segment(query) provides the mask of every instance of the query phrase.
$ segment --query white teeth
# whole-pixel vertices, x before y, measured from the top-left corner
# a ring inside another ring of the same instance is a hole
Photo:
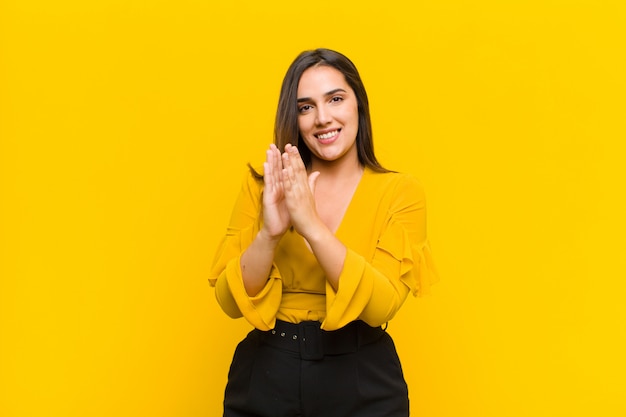
[[[334,130],[334,131],[323,134],[318,135],[316,136],[320,139],[328,139],[332,137],[333,137],[338,134],[338,130]]]

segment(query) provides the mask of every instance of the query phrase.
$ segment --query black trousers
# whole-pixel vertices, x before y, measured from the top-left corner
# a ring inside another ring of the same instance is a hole
[[[306,322],[296,325],[279,321],[273,331],[265,332],[254,330],[237,346],[229,373],[224,402],[224,417],[405,417],[409,415],[408,391],[394,343],[389,335],[381,327],[373,328],[359,321],[333,332],[320,331],[318,322]]]

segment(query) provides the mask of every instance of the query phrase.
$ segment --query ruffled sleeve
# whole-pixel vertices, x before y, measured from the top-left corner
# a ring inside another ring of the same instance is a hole
[[[438,278],[426,236],[426,210],[424,194],[421,186],[413,177],[401,176],[399,180],[381,200],[383,221],[376,238],[374,251],[370,258],[365,254],[359,254],[349,249],[339,281],[339,287],[336,292],[327,284],[327,316],[322,328],[329,330],[337,329],[358,318],[373,326],[377,326],[391,320],[405,300],[409,292],[416,296],[426,294],[430,287]]]
[[[409,288],[411,293],[415,296],[423,295],[428,293],[431,285],[438,281],[438,276],[433,259],[431,249],[428,240],[418,241],[412,240],[410,234],[402,223],[395,221],[391,221],[388,228],[378,242],[377,249],[386,252],[399,263],[399,279]]]
[[[256,296],[250,298],[245,289],[240,264],[241,256],[254,239],[260,229],[260,204],[261,186],[250,174],[243,186],[234,208],[227,231],[218,248],[208,279],[211,286],[215,287],[216,295],[218,302],[226,314],[234,318],[244,317],[255,327],[262,330],[268,330],[274,327],[276,313],[280,305],[282,294],[282,283],[280,274],[276,265],[272,266],[266,285]]]

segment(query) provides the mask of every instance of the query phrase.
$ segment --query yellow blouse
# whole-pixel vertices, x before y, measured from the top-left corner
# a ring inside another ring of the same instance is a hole
[[[307,320],[321,321],[324,330],[336,330],[359,318],[372,326],[382,325],[393,317],[411,291],[415,295],[425,292],[437,279],[426,235],[426,209],[423,188],[415,178],[402,173],[378,173],[366,168],[345,214],[335,235],[348,249],[336,292],[328,282],[319,264],[301,236],[294,231],[288,231],[280,241],[266,285],[260,293],[253,297],[248,296],[244,288],[240,265],[240,257],[253,240],[260,229],[262,204],[261,197],[263,182],[249,175],[245,181],[234,208],[226,234],[218,248],[210,274],[209,283],[215,287],[217,300],[225,312],[233,318],[244,317],[255,327],[265,331],[273,328],[276,319],[296,323]]]

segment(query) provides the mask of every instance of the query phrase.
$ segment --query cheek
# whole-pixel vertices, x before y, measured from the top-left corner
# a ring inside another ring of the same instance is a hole
[[[305,144],[308,148],[308,143],[309,139],[307,133],[310,129],[307,124],[305,118],[299,118],[298,121],[298,131],[300,138],[302,142],[301,143]]]
[[[297,122],[298,128],[301,133],[305,128],[305,121],[303,117],[301,115],[299,118],[298,116]]]
[[[345,122],[350,123],[358,123],[359,116],[358,113],[358,106],[353,106],[355,107],[345,108],[341,115],[342,118]]]
[[[302,136],[306,136],[306,133],[310,131],[312,127],[312,123],[310,122],[309,118],[305,117],[300,117],[298,120],[298,129],[300,133]]]
[[[352,115],[354,122],[358,124],[359,117],[358,106],[355,105],[355,106],[352,112]]]

